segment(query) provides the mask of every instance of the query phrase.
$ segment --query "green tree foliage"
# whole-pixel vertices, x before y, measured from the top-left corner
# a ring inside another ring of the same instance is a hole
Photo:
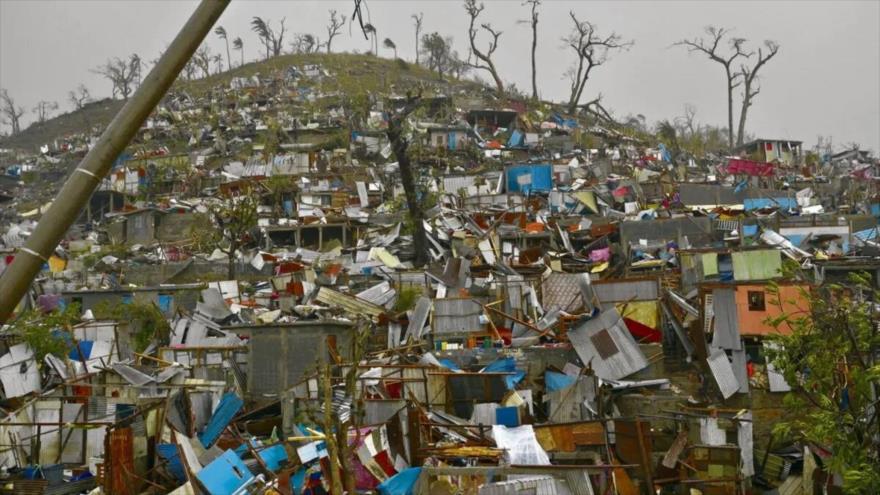
[[[34,352],[38,365],[41,365],[45,356],[51,354],[64,359],[71,349],[71,339],[64,338],[63,332],[70,332],[72,326],[80,321],[80,309],[78,304],[71,304],[62,310],[57,310],[47,313],[36,310],[31,310],[24,313],[11,324],[10,333],[19,335],[22,339]]]
[[[216,249],[228,256],[228,279],[235,279],[235,253],[252,240],[251,235],[253,229],[257,226],[258,218],[257,210],[260,203],[260,199],[255,187],[245,184],[235,193],[230,192],[222,195],[220,200],[207,205],[208,213],[196,219],[191,230],[191,236],[196,249],[209,251]]]
[[[153,302],[143,302],[135,300],[125,304],[114,304],[106,300],[98,304],[94,309],[95,318],[116,321],[128,327],[132,341],[132,347],[135,352],[143,352],[154,339],[161,344],[167,343],[169,338],[171,329],[167,320],[159,308]]]
[[[788,438],[814,443],[830,450],[833,454],[826,467],[831,472],[843,475],[845,493],[880,493],[880,421],[877,404],[880,387],[880,365],[876,362],[880,352],[880,333],[878,329],[878,312],[874,302],[880,293],[866,276],[854,275],[848,284],[830,284],[803,294],[802,300],[809,301],[810,306],[794,314],[784,314],[768,321],[783,334],[773,338],[777,348],[771,352],[769,358],[791,386],[793,391],[785,397],[786,410],[791,413],[789,419],[776,425],[776,432]],[[780,304],[778,288],[773,286],[775,304]]]

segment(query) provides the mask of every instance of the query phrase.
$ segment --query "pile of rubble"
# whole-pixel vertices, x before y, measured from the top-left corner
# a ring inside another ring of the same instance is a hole
[[[781,330],[767,321],[809,302],[800,288],[843,279],[849,272],[879,271],[877,161],[864,154],[832,156],[805,166],[799,141],[759,140],[725,156],[673,159],[667,148],[634,141],[617,132],[519,101],[468,104],[441,94],[422,102],[427,111],[410,121],[424,223],[409,223],[400,171],[384,129],[400,98],[374,98],[363,119],[320,86],[331,74],[318,66],[303,66],[265,77],[239,78],[201,98],[175,93],[156,110],[46,265],[18,313],[75,314],[36,341],[26,326],[10,323],[1,337],[0,483],[11,493],[336,493],[623,494],[667,492],[738,493],[759,488],[809,494],[815,480],[834,484],[822,446],[782,444],[770,434],[790,385],[767,359],[768,337]],[[40,174],[40,157],[18,157],[0,175],[0,201],[8,202],[0,249],[0,271],[12,260],[43,211],[13,209],[23,173]],[[44,149],[41,156],[77,156],[90,139],[80,136]],[[784,268],[792,261],[812,278],[790,279]],[[424,228],[427,253],[415,253],[414,231]],[[771,305],[771,280],[784,303]]]

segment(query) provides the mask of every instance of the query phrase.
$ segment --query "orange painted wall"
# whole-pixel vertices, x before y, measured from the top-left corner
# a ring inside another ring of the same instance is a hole
[[[809,302],[805,299],[800,286],[779,286],[779,300],[782,304],[782,308],[777,304],[773,304],[777,296],[767,293],[765,285],[737,285],[735,299],[737,311],[740,335],[765,335],[777,333],[776,329],[763,321],[769,317],[776,317],[784,313],[798,317],[801,311],[807,309]],[[765,311],[749,311],[748,296],[748,291],[761,291],[765,293]],[[778,332],[785,334],[791,333],[786,325],[781,325]],[[789,301],[795,301],[794,305]]]

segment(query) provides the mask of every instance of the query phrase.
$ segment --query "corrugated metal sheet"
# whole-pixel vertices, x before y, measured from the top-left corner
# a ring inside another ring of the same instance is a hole
[[[469,333],[483,330],[483,326],[480,322],[480,316],[484,310],[472,298],[450,298],[448,299],[437,299],[433,301],[434,309],[434,315],[432,321],[432,327],[435,335],[440,335],[454,333]]]
[[[359,299],[350,295],[339,292],[325,287],[321,287],[316,297],[317,301],[336,307],[340,307],[354,314],[361,314],[368,315],[373,318],[376,318],[384,312],[383,308],[374,304]]]
[[[741,348],[734,289],[715,289],[713,292],[712,305],[714,316],[714,332],[712,342],[712,347],[729,350],[737,349]]]
[[[460,176],[458,177],[444,177],[442,180],[444,191],[452,193],[457,193],[461,189],[466,189],[471,186],[475,185],[475,176]]]
[[[579,357],[585,364],[590,363],[597,376],[604,379],[615,380],[621,379],[646,367],[648,363],[644,355],[630,334],[616,309],[612,308],[604,311],[594,318],[582,323],[574,329],[568,332],[569,338]],[[607,358],[603,359],[600,354],[596,341],[602,342],[606,333],[615,348]]]
[[[406,334],[407,337],[411,336],[415,339],[420,339],[423,330],[426,324],[428,316],[432,307],[432,299],[425,297],[420,297],[417,302],[413,312],[412,318],[410,319]]]
[[[593,283],[593,289],[597,297],[601,303],[609,303],[639,301],[650,301],[659,299],[659,285],[657,279],[637,280],[597,281]]]
[[[739,390],[739,384],[733,370],[730,362],[725,352],[720,349],[714,349],[708,359],[708,364],[718,385],[723,397],[727,399]]]
[[[681,217],[677,218],[642,221],[626,221],[620,223],[621,240],[624,245],[643,239],[650,241],[675,241],[686,235],[691,243],[709,241],[714,234],[711,218],[705,217]]]

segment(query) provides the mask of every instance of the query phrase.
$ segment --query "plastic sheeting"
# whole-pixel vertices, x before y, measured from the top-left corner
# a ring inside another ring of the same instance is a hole
[[[506,451],[510,464],[515,465],[550,465],[550,461],[546,452],[537,441],[532,425],[525,425],[514,428],[509,428],[502,425],[493,425],[492,431],[493,437],[498,448]]]

